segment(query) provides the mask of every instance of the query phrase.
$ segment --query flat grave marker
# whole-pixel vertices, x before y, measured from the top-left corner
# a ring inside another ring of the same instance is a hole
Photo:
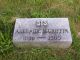
[[[20,47],[31,46],[29,45],[40,47],[46,46],[51,47],[52,47],[67,48],[71,45],[72,41],[71,33],[69,23],[68,18],[20,18],[16,19],[14,31],[13,36],[13,42],[15,46]]]

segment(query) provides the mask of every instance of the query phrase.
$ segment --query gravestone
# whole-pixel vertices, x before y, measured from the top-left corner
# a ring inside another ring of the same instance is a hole
[[[51,47],[56,47],[63,48],[67,48],[71,45],[72,41],[72,39],[70,29],[68,18],[20,18],[16,19],[14,31],[13,36],[13,42],[15,46],[20,47],[30,46],[41,47],[46,47],[44,46]]]

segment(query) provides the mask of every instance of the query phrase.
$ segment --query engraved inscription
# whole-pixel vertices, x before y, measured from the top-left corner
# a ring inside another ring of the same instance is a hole
[[[29,36],[27,37],[27,36],[23,36],[23,40],[35,40],[35,38],[37,39],[37,38],[39,38],[39,39],[47,38],[47,40],[61,40],[62,38],[61,34],[67,34],[68,33],[68,30],[67,29],[32,29],[32,30],[29,30],[29,29],[18,29],[16,31],[17,34],[28,34],[28,35],[35,35],[35,34],[38,35],[38,37]],[[47,34],[52,36],[48,36],[46,37],[45,35]],[[43,35],[42,37],[40,37],[41,34]],[[44,36],[44,37],[43,37]],[[48,37],[48,38],[47,37]]]
[[[61,35],[56,35],[54,36],[49,36],[48,40],[61,40]]]
[[[48,26],[48,22],[47,21],[43,21],[39,20],[41,21],[36,21],[35,23],[36,27],[44,27],[42,26],[47,27]]]
[[[60,33],[63,34],[68,33],[70,32],[66,29],[30,29],[32,30],[26,29],[17,29],[16,32],[17,33],[21,34],[19,33],[24,34],[22,33],[32,34],[37,34],[41,32],[41,30],[43,34],[47,34],[45,33],[51,34],[58,33],[56,34]]]
[[[26,37],[28,36],[23,36],[23,40],[35,40],[35,37],[30,36]]]
[[[39,21],[35,21],[35,26],[37,27],[33,29],[23,28],[25,29],[21,28],[16,30],[16,33],[19,34],[27,34],[29,36],[23,36],[23,40],[33,40],[38,39],[36,40],[40,39],[44,39],[44,38],[48,40],[60,40],[64,37],[61,36],[61,34],[65,34],[69,32],[68,31],[67,29],[56,29],[52,28],[54,29],[44,28],[46,27],[48,27],[49,24],[48,21],[44,21],[40,20]],[[34,37],[33,36],[33,35],[38,35]],[[43,28],[41,27],[45,27]],[[39,27],[41,28],[38,28]],[[47,35],[47,36],[46,37],[46,35]]]

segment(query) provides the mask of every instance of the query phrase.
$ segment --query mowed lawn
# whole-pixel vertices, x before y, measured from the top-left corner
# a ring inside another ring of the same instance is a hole
[[[0,60],[80,60],[80,38],[76,36],[78,35],[77,34],[80,30],[80,0],[0,0]],[[13,31],[14,29],[15,19],[18,18],[43,18],[41,17],[45,18],[66,17],[70,18],[69,19],[72,35],[73,41],[71,47],[70,47],[67,49],[60,49],[56,48],[58,49],[51,47],[53,48],[45,47],[41,47],[43,48],[37,47],[39,48],[31,47],[23,48],[23,49],[15,47],[12,42]]]

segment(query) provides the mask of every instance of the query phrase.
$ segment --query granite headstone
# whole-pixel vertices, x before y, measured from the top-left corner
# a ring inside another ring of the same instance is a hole
[[[20,47],[30,46],[43,47],[45,46],[52,47],[67,48],[71,45],[72,41],[71,33],[70,29],[69,22],[68,18],[20,18],[16,19],[14,30],[13,37],[13,42],[15,46]]]

